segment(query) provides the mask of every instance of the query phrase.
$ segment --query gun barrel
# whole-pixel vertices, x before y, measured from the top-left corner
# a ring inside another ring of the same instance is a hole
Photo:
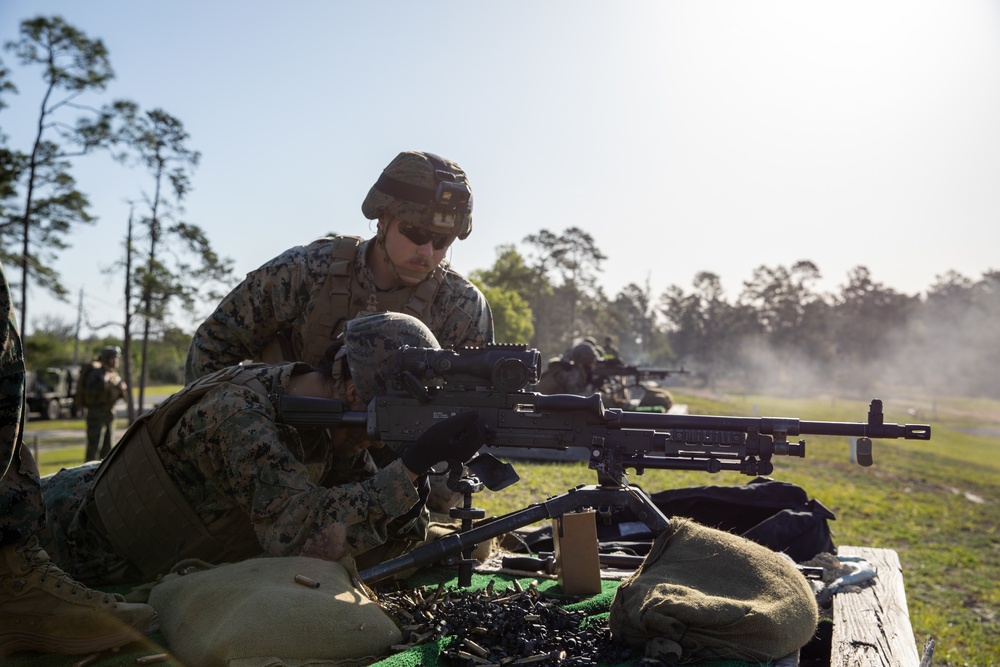
[[[800,424],[800,433],[811,435],[840,435],[881,439],[931,440],[931,429],[929,425],[913,424],[878,423],[874,424],[861,422],[815,422],[807,421]]]
[[[750,417],[664,414],[631,412],[614,409],[605,410],[605,422],[623,428],[669,430],[689,429],[742,430],[755,429],[762,434],[787,436],[806,435],[837,435],[887,439],[929,440],[931,436],[931,426],[923,424],[909,424],[881,423],[880,412],[866,422],[801,421],[796,418],[772,417]]]
[[[286,396],[282,395],[278,403],[278,421],[294,426],[333,428],[355,426],[365,427],[368,417],[367,412],[353,412],[345,410],[346,404],[340,400],[309,397]]]
[[[691,373],[682,367],[678,369],[652,368],[646,368],[640,367],[636,369],[638,374],[653,377],[667,377],[673,375],[686,375]]]
[[[747,417],[700,415],[680,415],[624,411],[616,409],[605,410],[606,421],[622,428],[666,430],[698,430],[745,431],[756,428],[761,434],[775,434],[798,435],[800,431],[800,422],[797,418]]]

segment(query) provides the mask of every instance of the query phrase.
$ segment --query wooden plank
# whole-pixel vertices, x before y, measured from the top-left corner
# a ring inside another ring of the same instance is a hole
[[[862,585],[862,591],[837,593],[833,599],[833,622],[830,667],[918,667],[920,661],[909,616],[900,562],[895,550],[848,546],[840,546],[838,555],[862,557],[875,567],[877,575],[875,579]]]

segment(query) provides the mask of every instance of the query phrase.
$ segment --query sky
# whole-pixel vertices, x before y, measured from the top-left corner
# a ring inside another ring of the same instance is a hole
[[[996,0],[847,0],[834,3],[793,0],[577,0],[481,2],[181,0],[122,3],[105,0],[1,0],[0,41],[15,40],[21,19],[57,14],[107,47],[116,77],[104,93],[87,98],[96,106],[120,97],[175,115],[190,134],[189,147],[202,153],[182,219],[203,228],[218,252],[234,261],[235,282],[285,249],[332,232],[372,236],[373,226],[361,215],[360,204],[385,165],[401,150],[431,151],[455,160],[469,175],[475,201],[473,233],[453,246],[449,260],[463,274],[492,265],[502,244],[520,244],[528,234],[578,227],[590,234],[605,256],[600,282],[610,298],[631,282],[658,295],[673,284],[689,292],[699,271],[715,273],[732,299],[756,269],[812,260],[821,272],[819,291],[836,292],[855,266],[867,267],[875,281],[906,294],[922,294],[949,270],[974,279],[1000,267],[1000,7]],[[96,155],[75,161],[72,172],[99,221],[74,231],[57,265],[72,298],[63,304],[34,289],[29,293],[28,324],[44,316],[75,322],[80,291],[88,323],[121,321],[122,276],[104,271],[120,260],[130,204],[152,188],[149,175]],[[29,152],[42,93],[40,71],[1,53],[20,94],[7,96],[0,124],[10,147]],[[191,331],[208,313],[209,307],[182,315],[179,326]]]

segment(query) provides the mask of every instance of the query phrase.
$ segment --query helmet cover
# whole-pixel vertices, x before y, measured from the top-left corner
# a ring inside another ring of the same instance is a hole
[[[594,346],[586,342],[581,342],[572,349],[570,357],[574,363],[585,365],[592,365],[598,360],[598,353]]]
[[[471,187],[465,173],[457,163],[433,154],[414,151],[403,151],[383,171],[379,179],[371,188],[362,205],[362,211],[367,219],[376,219],[387,213],[406,223],[420,227],[437,234],[450,234],[464,240],[472,231],[472,200]]]
[[[366,403],[376,396],[384,394],[390,385],[396,363],[396,351],[404,346],[424,348],[441,348],[436,338],[424,323],[412,316],[394,312],[381,312],[359,316],[347,322],[344,335],[349,369],[360,397]]]

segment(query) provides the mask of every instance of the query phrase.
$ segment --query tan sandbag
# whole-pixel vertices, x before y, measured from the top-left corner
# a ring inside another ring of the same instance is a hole
[[[818,620],[817,602],[805,578],[788,558],[742,537],[679,518],[672,518],[669,527],[656,539],[641,568],[619,586],[610,608],[609,625],[613,636],[634,648],[645,650],[647,657],[683,663],[712,659],[729,659],[764,662],[792,654],[811,640]]]
[[[214,567],[198,561],[183,561],[150,592],[149,602],[159,613],[160,627],[170,649],[184,664],[204,666],[255,667],[334,665],[341,667],[368,664],[389,653],[389,647],[402,641],[401,633],[391,619],[366,594],[361,585],[352,585],[353,562],[346,558],[345,564],[304,557],[272,558],[263,557]]]

